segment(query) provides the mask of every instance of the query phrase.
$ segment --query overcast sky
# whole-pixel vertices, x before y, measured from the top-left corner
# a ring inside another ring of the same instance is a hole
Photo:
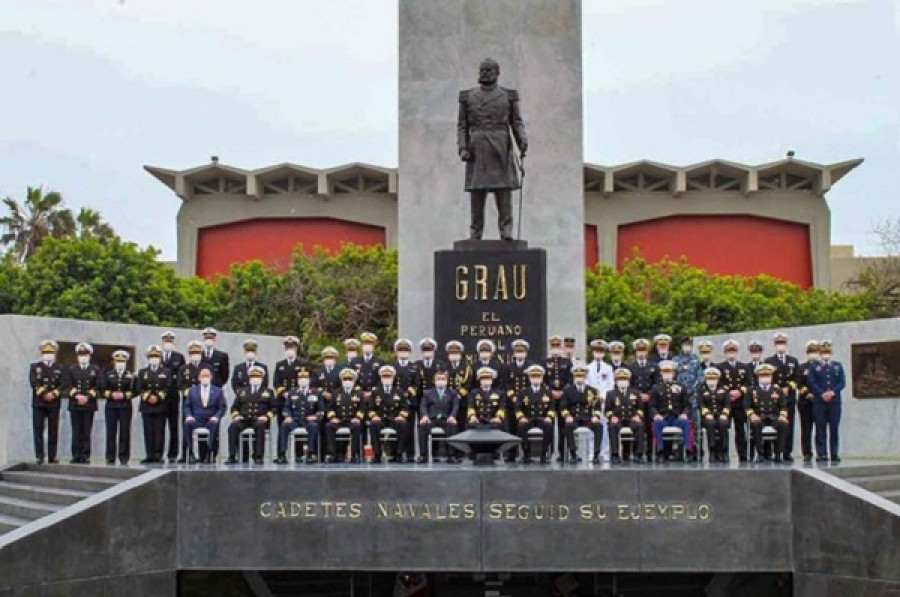
[[[163,258],[175,258],[175,216],[181,200],[141,169],[144,163],[181,170],[206,163],[214,153],[233,166],[255,168],[287,161],[323,168],[357,160],[397,166],[397,0],[0,0],[0,196],[22,196],[26,185],[45,184],[62,192],[70,205],[98,208],[125,238],[163,248]],[[645,158],[681,165],[715,157],[752,163],[772,161],[794,148],[798,158],[825,163],[863,156],[867,160],[829,193],[834,244],[855,244],[862,254],[876,250],[870,232],[874,222],[900,213],[897,184],[900,155],[899,0],[584,0],[585,160],[605,165]]]

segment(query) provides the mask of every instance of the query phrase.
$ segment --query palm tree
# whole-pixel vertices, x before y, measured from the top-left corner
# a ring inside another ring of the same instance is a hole
[[[21,205],[13,196],[2,199],[10,214],[0,217],[0,225],[5,229],[0,239],[0,244],[11,247],[15,259],[23,264],[46,236],[64,236],[67,223],[66,209],[60,209],[63,201],[60,193],[46,190],[42,187],[27,187],[25,199]]]
[[[113,229],[107,222],[103,221],[101,214],[97,211],[90,208],[86,208],[82,207],[75,219],[78,228],[77,235],[80,238],[97,238],[103,242],[117,236]]]

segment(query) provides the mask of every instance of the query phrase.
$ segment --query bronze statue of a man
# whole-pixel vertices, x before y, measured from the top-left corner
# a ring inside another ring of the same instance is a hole
[[[523,159],[527,150],[527,141],[519,104],[518,91],[498,86],[500,67],[496,61],[486,58],[479,66],[478,87],[461,91],[459,95],[458,132],[457,142],[459,157],[466,163],[465,174],[465,190],[470,192],[471,208],[470,239],[481,239],[484,225],[484,210],[487,193],[492,192],[496,198],[500,237],[504,240],[513,240],[512,190],[521,188],[520,172],[516,161],[514,139]]]

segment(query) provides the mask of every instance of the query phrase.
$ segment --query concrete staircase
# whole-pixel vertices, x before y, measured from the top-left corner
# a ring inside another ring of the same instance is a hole
[[[832,468],[828,470],[829,473],[894,502],[900,504],[900,464],[877,464],[879,465]]]
[[[22,464],[0,471],[0,535],[57,511],[147,471],[140,469],[78,465],[47,464],[43,465]]]

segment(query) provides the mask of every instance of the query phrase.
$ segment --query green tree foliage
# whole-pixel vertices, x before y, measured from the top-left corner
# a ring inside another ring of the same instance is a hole
[[[717,276],[684,262],[667,261],[651,264],[637,256],[626,263],[621,273],[606,265],[586,274],[586,293],[588,336],[592,338],[620,339],[629,342],[635,338],[665,332],[674,335],[700,335],[816,324],[832,322],[862,320],[869,316],[871,300],[868,295],[847,296],[814,289],[804,291],[797,286],[765,275],[755,277]]]

